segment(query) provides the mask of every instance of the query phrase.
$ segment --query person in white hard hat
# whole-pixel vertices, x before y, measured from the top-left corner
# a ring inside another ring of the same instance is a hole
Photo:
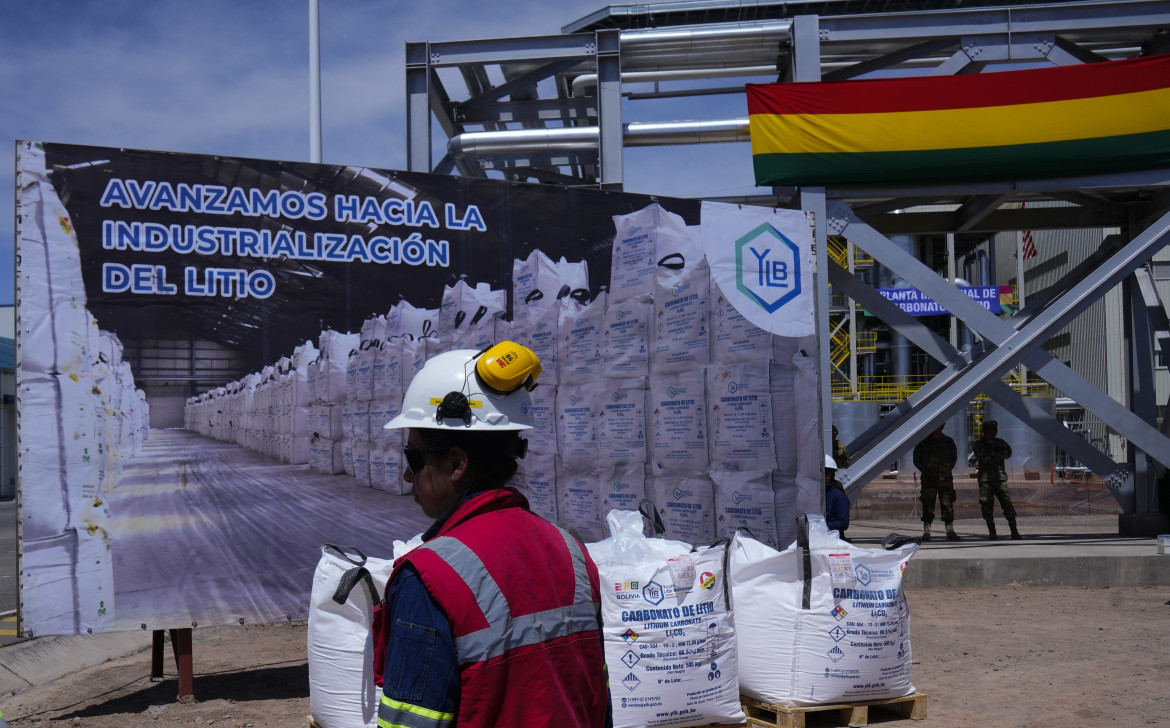
[[[829,529],[838,531],[841,538],[846,540],[845,532],[849,525],[850,517],[850,502],[842,484],[834,477],[838,468],[837,464],[832,456],[825,454],[825,516],[826,524]]]
[[[533,351],[509,341],[483,351],[456,350],[430,358],[408,386],[401,413],[384,426],[389,429],[408,428],[404,477],[425,514],[437,520],[423,535],[423,544],[398,560],[374,620],[375,681],[383,680],[378,725],[405,725],[422,728],[456,726],[606,726],[611,720],[600,627],[600,589],[597,569],[582,544],[574,536],[532,513],[524,496],[509,484],[527,447],[520,433],[533,427],[530,395],[542,368]]]

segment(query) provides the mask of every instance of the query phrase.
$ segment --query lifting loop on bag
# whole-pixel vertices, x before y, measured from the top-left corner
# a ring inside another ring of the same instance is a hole
[[[806,610],[810,609],[811,603],[812,575],[811,557],[809,535],[809,526],[807,514],[801,513],[797,519],[798,527],[797,542],[802,554],[802,567],[803,585],[802,608]]]
[[[343,573],[332,596],[333,601],[339,604],[344,604],[347,600],[350,593],[359,581],[364,581],[370,594],[372,604],[378,604],[381,598],[373,581],[372,575],[365,567],[367,558],[357,547],[347,546],[339,546],[330,542],[323,545],[324,550],[332,551],[355,566]],[[356,560],[346,553],[346,548],[356,553],[360,560]]]
[[[715,539],[700,541],[692,546],[691,553],[696,553],[701,546],[707,549],[722,547],[723,551],[722,561],[723,573],[723,590],[726,610],[730,611],[731,607],[730,602],[729,562],[731,539],[727,537],[720,537]]]
[[[648,499],[642,499],[638,507],[638,511],[642,515],[644,522],[651,526],[652,533],[651,537],[656,538],[661,538],[666,530],[660,514],[657,509],[654,503]]]

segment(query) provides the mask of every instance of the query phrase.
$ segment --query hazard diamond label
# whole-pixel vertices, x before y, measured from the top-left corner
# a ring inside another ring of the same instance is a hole
[[[635,674],[631,672],[620,682],[630,691],[632,692],[640,685],[641,681]]]

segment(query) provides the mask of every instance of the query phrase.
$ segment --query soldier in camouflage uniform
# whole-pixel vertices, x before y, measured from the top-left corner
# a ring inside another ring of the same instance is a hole
[[[957,450],[953,439],[943,433],[943,425],[939,425],[929,436],[917,444],[913,452],[913,463],[920,472],[921,480],[920,500],[922,504],[922,519],[924,526],[922,539],[927,542],[931,537],[931,524],[934,518],[934,504],[937,497],[946,531],[947,540],[956,541],[960,538],[953,529],[955,493],[952,472],[957,460]]]
[[[850,457],[845,443],[838,439],[838,428],[832,425],[833,459],[842,468],[850,466]]]
[[[1016,522],[1016,514],[1007,484],[1005,460],[1012,456],[1011,446],[1005,441],[997,437],[998,429],[997,421],[987,419],[982,426],[982,437],[974,442],[974,453],[978,467],[979,500],[982,513],[988,527],[989,539],[995,540],[997,536],[993,517],[994,499],[998,499],[1010,529],[1012,539],[1021,539]]]

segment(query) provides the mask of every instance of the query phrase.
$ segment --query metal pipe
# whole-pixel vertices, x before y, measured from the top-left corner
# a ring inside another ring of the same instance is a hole
[[[655,54],[664,50],[674,52],[680,49],[689,50],[711,47],[726,47],[733,45],[771,50],[775,52],[779,43],[792,40],[792,21],[769,21],[763,23],[737,25],[729,28],[727,24],[719,24],[644,30],[623,30],[620,34],[620,48],[623,58],[628,55],[635,57]]]
[[[598,148],[600,135],[598,127],[551,128],[465,133],[448,139],[448,152],[453,156],[538,152],[556,152],[589,150]],[[623,125],[623,144],[630,147],[687,144],[741,142],[750,141],[748,118],[705,121],[657,122],[633,122]]]
[[[322,125],[321,92],[320,47],[319,12],[319,0],[310,0],[309,7],[310,81],[310,162],[319,164],[322,160]]]
[[[621,77],[622,83],[638,83],[683,80],[696,80],[750,76],[774,75],[778,72],[774,63],[770,65],[760,65],[710,69],[698,69],[692,68],[663,71],[622,72]],[[571,96],[576,97],[584,95],[584,90],[597,86],[597,73],[581,74],[574,78],[571,85]]]
[[[727,69],[730,75],[744,75],[737,71],[760,69],[762,73],[774,73],[781,42],[791,41],[791,21],[768,21],[759,23],[745,23],[730,27],[726,24],[647,30],[624,30],[619,35],[623,80],[631,82],[634,73],[678,74],[669,78],[711,78],[712,73],[697,73],[705,64],[714,69]],[[592,150],[599,148],[600,132],[598,127],[564,128],[466,132],[448,139],[448,151],[454,159],[475,155]],[[667,122],[635,122],[623,125],[623,146],[651,146],[696,143],[750,142],[747,118],[703,121]],[[647,77],[640,80],[664,80],[669,76]],[[592,83],[596,85],[596,75],[591,73]]]

